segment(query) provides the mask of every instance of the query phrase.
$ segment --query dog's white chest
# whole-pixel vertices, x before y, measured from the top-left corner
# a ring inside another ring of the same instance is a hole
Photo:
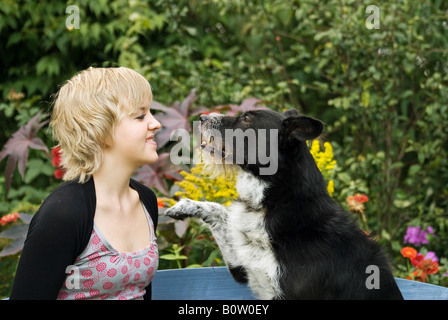
[[[268,188],[268,183],[261,181],[251,174],[243,171],[240,171],[237,179],[236,188],[240,198],[247,202],[253,208],[261,209],[262,205],[262,202],[266,188]]]
[[[260,299],[270,299],[281,296],[279,284],[280,268],[273,251],[265,225],[264,219],[265,213],[261,205],[263,191],[267,186],[253,178],[241,176],[237,177],[239,181],[237,185],[240,198],[246,202],[234,202],[229,209],[228,222],[229,232],[231,233],[232,245],[235,252],[236,260],[245,267],[248,277],[249,286]]]

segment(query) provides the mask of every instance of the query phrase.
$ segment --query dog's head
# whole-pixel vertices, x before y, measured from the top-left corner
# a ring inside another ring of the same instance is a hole
[[[236,116],[229,116],[218,114],[200,115],[201,123],[199,127],[201,138],[202,160],[205,166],[205,170],[210,174],[214,173],[221,174],[236,168],[240,168],[251,171],[254,175],[261,176],[275,175],[278,168],[278,161],[304,146],[306,141],[318,137],[323,129],[323,123],[319,120],[309,117],[300,115],[296,110],[291,110],[281,113],[269,110],[255,110],[245,112]]]

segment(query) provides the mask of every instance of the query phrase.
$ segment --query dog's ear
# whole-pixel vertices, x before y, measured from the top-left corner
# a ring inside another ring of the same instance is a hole
[[[291,110],[284,111],[282,114],[286,117],[299,115],[299,112],[295,109],[289,109]]]
[[[307,140],[311,140],[316,138],[322,133],[324,125],[320,120],[311,117],[305,116],[297,116],[291,116],[283,120],[282,127],[282,137],[288,140],[295,139],[303,141]]]

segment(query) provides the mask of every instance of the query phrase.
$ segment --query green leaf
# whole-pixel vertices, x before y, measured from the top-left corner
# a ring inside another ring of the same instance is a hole
[[[362,98],[361,96],[362,105],[365,107],[369,107],[370,103],[370,92],[366,90],[362,92]]]
[[[158,257],[161,259],[174,261],[177,260],[185,260],[188,258],[184,255],[167,254],[165,254]]]
[[[394,206],[398,208],[403,209],[408,207],[412,205],[413,203],[413,201],[409,200],[401,200],[397,199],[393,201]]]
[[[20,42],[22,39],[22,34],[20,32],[16,32],[9,36],[8,41],[6,45],[6,49],[7,48],[15,44]]]
[[[39,77],[45,73],[49,76],[59,75],[60,73],[60,67],[59,60],[55,57],[54,57],[50,55],[48,56],[44,56],[37,62],[36,67],[36,73]]]

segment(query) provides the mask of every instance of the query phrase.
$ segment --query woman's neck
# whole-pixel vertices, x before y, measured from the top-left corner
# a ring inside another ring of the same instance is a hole
[[[93,175],[97,199],[104,200],[108,199],[108,201],[117,202],[115,201],[122,202],[129,199],[131,190],[129,185],[131,176],[135,169],[122,164],[116,163],[112,159],[105,157],[101,166]]]

